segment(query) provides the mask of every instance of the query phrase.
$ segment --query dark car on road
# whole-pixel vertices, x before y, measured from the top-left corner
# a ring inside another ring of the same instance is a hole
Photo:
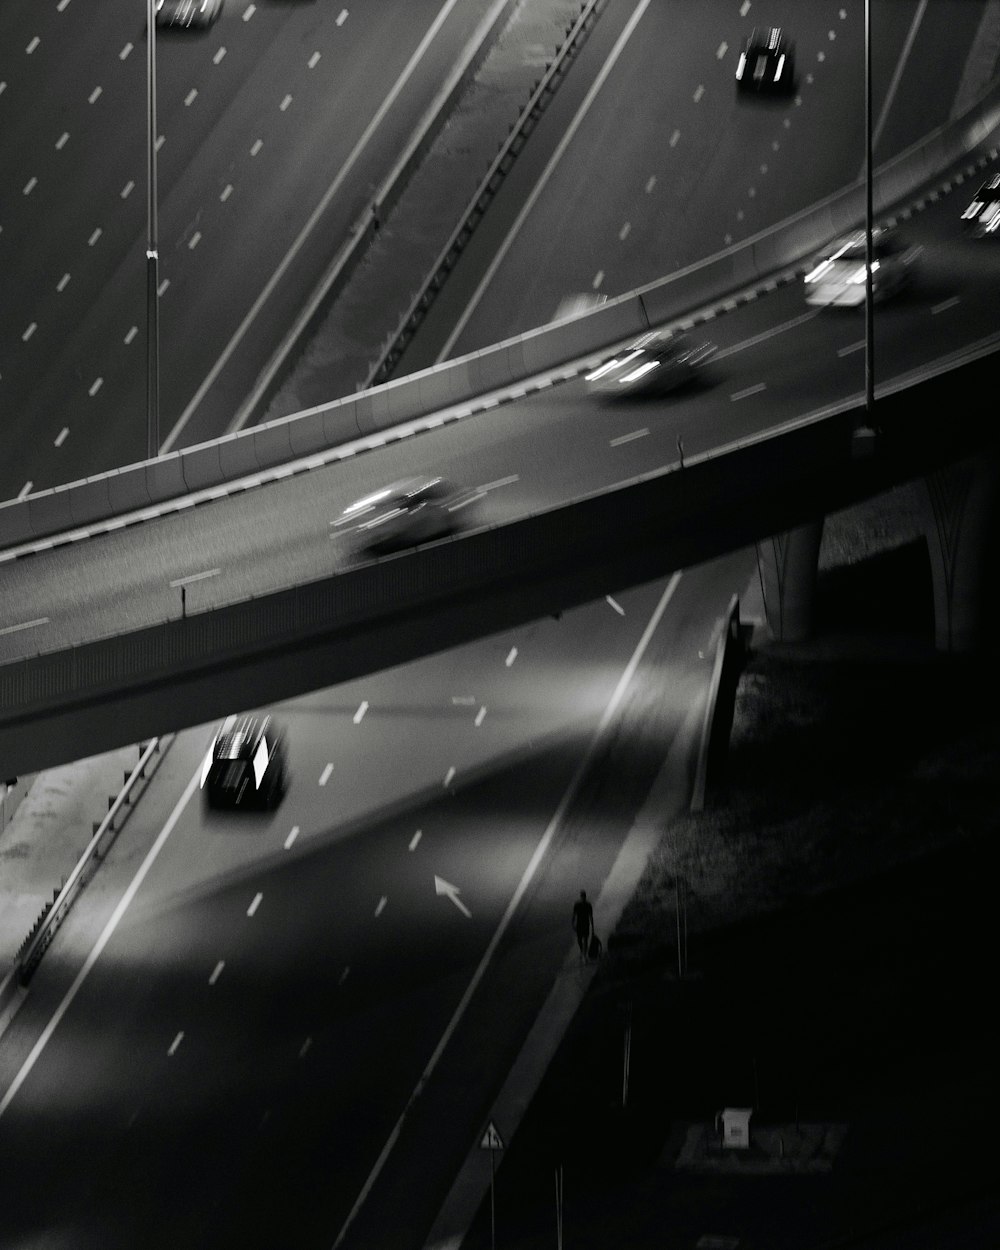
[[[204,760],[201,777],[201,785],[210,806],[220,808],[275,808],[280,802],[287,786],[287,763],[284,731],[270,715],[243,714],[228,716],[216,733]]]
[[[155,15],[156,26],[161,28],[202,29],[210,27],[220,17],[223,7],[223,0],[157,0]]]
[[[755,27],[745,41],[738,59],[736,74],[737,89],[741,94],[764,95],[782,95],[791,93],[794,89],[794,47],[779,27]]]
[[[624,397],[666,394],[700,378],[705,365],[717,352],[713,343],[692,341],[685,332],[655,331],[643,336],[586,374],[585,379],[591,390],[605,397]]]
[[[975,196],[962,214],[962,219],[973,237],[982,238],[996,234],[1000,229],[1000,173],[996,173],[981,184]]]
[[[480,499],[483,493],[460,488],[439,476],[415,476],[394,482],[363,497],[344,509],[334,524],[357,552],[377,554],[401,549],[448,536],[458,530],[469,514],[467,510]]]

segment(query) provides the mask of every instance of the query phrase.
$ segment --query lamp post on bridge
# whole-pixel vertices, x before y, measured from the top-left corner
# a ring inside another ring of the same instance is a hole
[[[146,260],[147,336],[147,458],[157,458],[160,449],[159,428],[158,338],[158,284],[156,109],[156,46],[155,0],[147,0],[147,133],[148,141],[147,164],[147,235]]]
[[[873,303],[873,195],[872,140],[871,0],[864,0],[865,82],[865,194],[866,204],[865,223],[866,245],[865,306],[865,417],[863,422],[855,426],[852,436],[852,454],[858,458],[873,454],[876,435],[876,426],[874,418],[874,330]]]

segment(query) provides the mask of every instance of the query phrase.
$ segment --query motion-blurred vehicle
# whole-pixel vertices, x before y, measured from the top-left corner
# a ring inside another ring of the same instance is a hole
[[[188,29],[186,28],[204,29],[210,27],[221,15],[223,7],[223,0],[157,0],[155,15],[156,27]]]
[[[737,90],[744,94],[786,94],[794,91],[794,47],[780,28],[768,27],[754,27],[744,44],[738,59],[736,74]]]
[[[441,477],[415,476],[388,485],[359,499],[344,509],[334,524],[349,536],[354,549],[360,552],[382,553],[420,544],[447,536],[457,531],[468,518],[468,511],[481,497],[482,493],[460,488]]]
[[[552,318],[553,323],[574,319],[587,313],[607,302],[607,295],[589,292],[568,295],[561,300]]]
[[[975,196],[963,213],[962,218],[973,237],[981,238],[995,234],[1000,228],[1000,173],[995,173],[980,186]]]
[[[216,733],[204,760],[201,776],[201,785],[210,806],[220,808],[254,807],[266,809],[276,807],[284,796],[287,780],[285,732],[270,715],[235,714],[227,717]]]
[[[863,305],[866,297],[867,252],[865,231],[860,230],[838,241],[804,277],[806,303],[816,306],[841,306],[854,307]],[[889,230],[876,227],[872,232],[872,293],[874,302],[882,302],[903,289],[911,279],[912,265],[920,248],[905,245]]]
[[[716,353],[716,345],[705,342],[693,342],[685,332],[655,331],[643,336],[584,376],[593,391],[605,396],[659,395],[671,392],[701,377],[704,366]]]

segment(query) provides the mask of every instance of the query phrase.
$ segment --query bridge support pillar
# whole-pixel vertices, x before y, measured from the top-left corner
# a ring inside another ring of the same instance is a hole
[[[999,538],[997,501],[1000,482],[1000,461],[996,453],[983,454],[939,469],[923,478],[924,525],[932,574],[937,650],[949,653],[968,653],[996,643],[987,632],[995,628],[991,606],[997,603],[997,593],[988,561]]]
[[[758,568],[768,628],[771,635],[777,641],[797,642],[806,640],[812,635],[817,581],[818,558],[823,527],[822,519],[761,541],[757,545]]]

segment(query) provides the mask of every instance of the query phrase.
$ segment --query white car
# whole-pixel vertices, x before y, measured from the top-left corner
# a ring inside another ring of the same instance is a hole
[[[864,305],[866,294],[867,253],[865,230],[853,233],[835,244],[804,277],[806,303],[811,305],[856,307]],[[913,263],[920,248],[903,246],[889,230],[877,228],[872,231],[872,285],[873,301],[880,302],[897,293],[910,281]]]

